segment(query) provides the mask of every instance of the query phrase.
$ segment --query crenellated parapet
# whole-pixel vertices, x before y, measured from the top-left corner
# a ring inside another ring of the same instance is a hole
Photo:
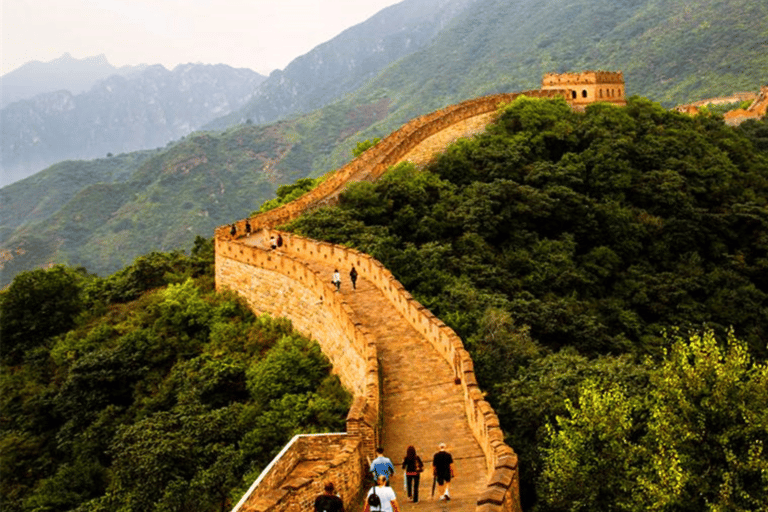
[[[542,90],[566,90],[565,98],[568,102],[577,107],[596,102],[607,102],[622,106],[626,105],[624,76],[622,72],[596,71],[585,71],[577,73],[551,73],[545,74],[542,80]]]

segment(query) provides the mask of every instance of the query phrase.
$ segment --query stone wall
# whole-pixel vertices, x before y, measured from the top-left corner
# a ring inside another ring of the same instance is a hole
[[[467,417],[474,435],[485,455],[489,481],[488,487],[478,501],[478,508],[487,511],[519,511],[519,479],[516,454],[505,442],[496,414],[483,397],[476,380],[471,358],[457,335],[427,309],[416,301],[382,264],[368,255],[346,248],[264,228],[266,237],[282,235],[285,244],[280,252],[265,252],[238,241],[217,240],[216,263],[216,288],[231,288],[243,295],[253,309],[291,318],[298,330],[317,339],[332,362],[343,383],[357,395],[362,394],[360,408],[378,409],[378,386],[374,342],[351,321],[348,307],[341,296],[335,294],[327,276],[317,276],[301,261],[318,261],[344,268],[354,265],[360,274],[375,285],[412,326],[431,343],[453,368],[455,377],[461,381]],[[351,427],[348,419],[348,434],[353,429],[374,432],[377,413],[358,413],[360,427]],[[371,456],[376,442],[376,433],[369,433],[361,454],[366,458]],[[311,495],[316,489],[310,486],[295,492]],[[365,378],[364,386],[353,381],[357,378]],[[280,491],[280,503],[288,503]],[[356,415],[350,412],[350,420]]]
[[[566,89],[567,93],[565,97],[573,106],[580,107],[598,101],[610,102],[619,105],[626,105],[624,77],[622,72],[594,71],[585,71],[578,73],[553,73],[545,74],[542,80],[542,91]]]
[[[275,511],[300,512],[311,510],[316,496],[322,494],[325,481],[329,480],[334,483],[336,491],[342,498],[347,510],[352,510],[358,500],[360,482],[366,474],[366,468],[362,463],[361,443],[359,438],[343,434],[297,435],[282,450],[254,483],[233,510],[241,512],[271,512]],[[301,471],[297,474],[296,468],[301,466]]]
[[[725,123],[731,126],[736,126],[749,119],[758,119],[765,116],[768,111],[768,86],[763,86],[750,105],[747,109],[738,109],[731,111],[725,113],[724,117]]]
[[[249,221],[254,231],[264,227],[278,226],[296,218],[306,211],[334,202],[340,194],[350,182],[367,180],[375,181],[412,149],[425,139],[457,123],[474,116],[495,111],[502,105],[510,102],[521,95],[546,98],[565,97],[567,90],[550,89],[545,91],[535,90],[518,93],[499,94],[475,99],[439,110],[412,120],[382,140],[375,146],[344,166],[313,190],[292,202],[252,218],[239,220],[234,223],[239,234],[244,233],[245,222]],[[216,237],[224,239],[229,237],[230,226],[222,226],[216,229]]]
[[[489,403],[485,400],[476,380],[472,359],[457,334],[412,297],[399,281],[378,261],[367,255],[354,250],[304,238],[289,233],[269,230],[267,236],[281,234],[284,241],[283,251],[297,259],[330,263],[341,268],[350,268],[353,264],[360,274],[373,283],[412,327],[431,343],[434,347],[452,367],[455,377],[461,381],[464,397],[466,414],[474,435],[485,455],[489,480],[488,487],[478,501],[488,511],[519,511],[519,476],[517,470],[517,457],[512,448],[504,443],[504,436],[497,416]]]
[[[378,441],[379,393],[375,342],[352,319],[351,310],[340,295],[334,295],[328,276],[319,276],[301,262],[316,260],[347,268],[352,265],[378,288],[407,321],[430,342],[451,366],[463,390],[466,414],[474,435],[485,454],[489,485],[478,500],[477,510],[485,512],[520,512],[517,456],[504,440],[497,416],[478,388],[471,359],[458,336],[411,296],[383,265],[369,256],[350,249],[281,233],[285,242],[282,252],[266,252],[246,244],[229,234],[230,226],[222,226],[216,229],[216,289],[229,288],[244,296],[253,310],[290,318],[297,330],[318,340],[344,385],[355,395],[355,403],[348,417],[344,448],[347,459],[340,458],[335,450],[328,454],[327,464],[315,461],[321,470],[299,485],[278,484],[317,450],[287,447],[253,489],[240,512],[307,510],[311,499],[319,493],[326,478],[346,478],[344,486],[361,488],[363,476],[351,468],[364,467]],[[478,98],[414,119],[336,172],[315,189],[293,202],[247,220],[253,231],[262,231],[266,239],[278,233],[272,229],[310,210],[333,202],[350,182],[377,179],[423,140],[463,120],[494,111],[522,94],[533,97],[567,97],[569,90],[554,88]],[[246,218],[235,223],[238,235],[244,233]],[[343,476],[332,471],[343,466]]]

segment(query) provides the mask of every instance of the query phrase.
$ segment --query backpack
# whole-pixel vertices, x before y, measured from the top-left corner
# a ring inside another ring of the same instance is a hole
[[[373,489],[373,493],[369,496],[368,497],[368,505],[371,507],[380,507],[381,505],[381,501],[379,497],[377,495],[375,489],[376,488],[374,485]]]

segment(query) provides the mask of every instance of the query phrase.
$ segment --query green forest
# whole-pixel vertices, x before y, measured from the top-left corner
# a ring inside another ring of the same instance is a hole
[[[314,211],[284,227],[299,234],[356,248],[378,258],[420,302],[459,333],[472,356],[480,384],[499,416],[508,443],[519,454],[524,511],[755,511],[768,509],[768,177],[768,120],[727,127],[716,111],[690,118],[635,96],[622,108],[598,103],[577,114],[563,101],[522,98],[501,108],[499,118],[484,134],[456,142],[423,169],[402,163],[376,181],[351,184],[337,205]],[[254,316],[238,297],[214,292],[212,241],[197,237],[191,252],[149,253],[108,278],[95,277],[82,268],[62,266],[21,273],[0,296],[1,358],[0,482],[3,511],[227,511],[292,434],[342,430],[350,401],[317,345],[292,331],[288,320]],[[317,184],[307,179],[281,189],[272,207]]]
[[[375,183],[352,184],[336,206],[318,210],[291,223],[287,228],[302,235],[354,247],[379,259],[419,301],[458,332],[473,357],[480,385],[499,415],[508,443],[520,456],[523,509],[529,511],[751,511],[768,509],[768,369],[768,121],[749,122],[734,130],[713,113],[691,117],[666,110],[646,99],[633,97],[624,109],[597,103],[578,115],[563,101],[522,98],[503,108],[499,120],[480,136],[455,143],[422,170],[403,163]]]
[[[21,273],[0,296],[3,343],[0,380],[0,493],[3,512],[104,511],[188,511],[213,512],[230,509],[275,455],[297,433],[343,431],[351,397],[330,372],[331,366],[317,344],[294,333],[288,320],[254,316],[242,300],[229,293],[216,293],[213,286],[213,243],[198,237],[189,257],[180,252],[147,254],[108,278],[98,278],[79,268],[60,266]]]

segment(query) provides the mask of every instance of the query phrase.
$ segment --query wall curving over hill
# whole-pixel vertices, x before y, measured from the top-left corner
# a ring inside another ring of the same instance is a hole
[[[344,385],[355,394],[358,418],[368,414],[369,421],[362,422],[369,430],[359,464],[362,471],[344,473],[345,488],[363,485],[368,460],[374,456],[372,449],[380,434],[370,420],[380,413],[379,389],[374,384],[377,358],[375,342],[368,337],[366,327],[358,323],[348,305],[336,295],[331,285],[313,266],[328,265],[344,268],[354,265],[388,300],[394,315],[399,315],[429,343],[449,365],[459,383],[467,422],[485,457],[485,486],[475,498],[476,511],[520,511],[517,454],[506,444],[496,414],[484,399],[475,379],[472,360],[457,335],[412,298],[386,268],[369,256],[347,248],[281,233],[287,243],[278,250],[263,249],[250,237],[230,236],[230,225],[216,229],[216,285],[218,289],[229,288],[244,296],[254,310],[290,318],[298,330],[318,340]],[[317,188],[291,203],[252,218],[236,221],[236,233],[244,234],[246,221],[263,240],[279,233],[272,228],[297,217],[306,211],[334,201],[350,182],[376,179],[426,139],[459,123],[491,113],[521,94],[537,97],[566,96],[563,89],[504,94],[475,99],[414,119],[342,168]],[[330,476],[318,473],[306,479],[304,486],[284,485],[285,480],[274,478],[271,485],[258,481],[235,510],[289,510],[292,503],[305,503],[321,489],[321,481]],[[274,466],[291,466],[275,461]]]

